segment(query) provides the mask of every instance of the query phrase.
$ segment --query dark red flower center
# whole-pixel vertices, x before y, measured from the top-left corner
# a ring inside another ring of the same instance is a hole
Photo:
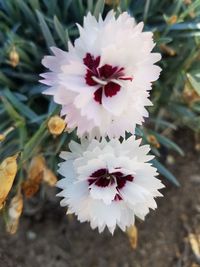
[[[118,192],[115,196],[114,200],[122,200],[122,198],[120,194],[120,189],[122,189],[125,185],[127,181],[133,181],[134,177],[131,175],[127,175],[123,174],[120,170],[120,168],[116,168],[115,167],[116,171],[109,173],[108,169],[104,168],[103,168],[101,169],[100,169],[91,174],[89,179],[88,180],[89,186],[93,184],[97,185],[95,186],[103,187],[112,186],[110,185],[116,184],[116,189]]]
[[[106,97],[111,97],[115,95],[120,91],[121,87],[117,82],[117,80],[128,80],[132,81],[133,77],[125,77],[124,71],[123,67],[114,66],[114,67],[108,64],[102,65],[104,66],[99,67],[100,61],[100,56],[99,56],[95,58],[89,53],[87,53],[83,60],[84,65],[88,68],[87,69],[85,77],[86,84],[90,86],[99,86],[97,90],[94,93],[94,100],[100,104],[102,104],[102,99],[103,93],[104,93]]]

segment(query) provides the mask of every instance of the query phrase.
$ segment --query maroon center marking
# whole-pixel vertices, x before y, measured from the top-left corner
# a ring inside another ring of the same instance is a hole
[[[127,175],[123,174],[120,170],[120,166],[119,168],[115,168],[116,170],[115,172],[109,173],[108,169],[104,168],[98,170],[91,174],[89,179],[88,180],[89,186],[93,184],[94,184],[97,186],[105,188],[105,187],[110,186],[114,184],[116,184],[116,188],[118,192],[115,196],[114,201],[121,200],[122,200],[122,198],[120,194],[120,189],[122,189],[125,185],[127,181],[133,181],[134,177],[131,175]]]
[[[88,68],[87,69],[85,79],[87,85],[92,86],[98,85],[99,87],[94,93],[94,100],[100,104],[102,104],[102,101],[103,91],[106,97],[112,97],[114,96],[120,91],[121,87],[119,84],[114,81],[112,81],[113,79],[117,80],[127,80],[131,81],[134,79],[131,77],[126,77],[124,73],[124,68],[122,67],[114,66],[114,67],[108,64],[106,64],[101,67],[99,67],[100,61],[100,56],[99,56],[95,58],[89,53],[88,52],[83,60],[84,65]]]

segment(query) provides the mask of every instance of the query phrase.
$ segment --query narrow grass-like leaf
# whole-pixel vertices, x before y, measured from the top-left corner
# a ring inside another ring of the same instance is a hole
[[[25,15],[26,20],[31,22],[33,26],[33,27],[37,29],[38,28],[38,24],[36,19],[35,16],[35,15],[32,11],[28,6],[25,1],[21,0],[17,0],[17,3],[19,7],[23,13],[24,17]]]
[[[10,1],[5,0],[1,0],[1,1],[0,3],[3,8],[7,13],[9,16],[14,17],[15,17],[15,13],[16,15],[14,8],[15,10],[15,5]]]
[[[81,15],[83,16],[85,11],[84,5],[83,4],[83,0],[78,0],[78,7]]]
[[[144,135],[143,131],[138,127],[136,127],[135,130],[135,135],[138,136],[143,137]]]
[[[174,175],[165,167],[160,162],[155,159],[151,161],[156,168],[157,168],[158,172],[171,182],[175,185],[178,186],[180,186],[180,184]]]
[[[48,48],[52,46],[55,46],[55,42],[53,37],[47,24],[45,21],[45,20],[42,14],[37,10],[36,11],[36,12],[38,19],[39,20],[41,29],[46,42]]]
[[[62,25],[58,19],[56,15],[54,17],[54,25],[57,33],[59,37],[63,43],[66,48],[67,48],[68,39],[68,35],[67,35],[65,30]]]
[[[50,115],[54,112],[55,112],[56,109],[58,109],[58,105],[52,100],[51,101],[49,104],[48,111],[48,115]]]
[[[34,74],[30,73],[19,72],[15,71],[12,69],[4,69],[4,72],[9,76],[13,78],[17,78],[21,80],[24,80],[30,82],[34,82],[38,81],[38,76]],[[7,87],[12,88],[16,87],[16,85],[13,85],[12,87],[12,83],[9,83],[8,85],[7,83]],[[0,75],[0,81],[1,79],[1,73]],[[10,87],[9,85],[10,84]]]
[[[192,12],[196,11],[194,10],[200,7],[200,1],[198,0],[195,1],[194,0],[182,14],[181,13],[180,19],[184,19],[186,16]]]
[[[167,44],[171,42],[172,42],[173,39],[170,37],[161,37],[157,40],[156,41],[157,46],[158,45],[163,44]]]
[[[14,83],[1,72],[0,73],[0,84],[4,85],[5,86],[13,88],[16,87]]]
[[[26,105],[23,103],[13,94],[12,93],[9,89],[5,89],[7,90],[4,90],[4,95],[10,102],[17,111],[25,117],[31,120],[37,118],[37,114],[28,107],[28,105]]]
[[[196,112],[200,113],[200,101],[197,101],[193,103],[191,107],[193,111],[194,110]]]
[[[200,96],[200,82],[197,81],[192,75],[188,73],[187,76],[188,79],[191,85],[198,95]]]
[[[176,116],[179,115],[179,118],[188,118],[193,119],[195,117],[195,113],[191,111],[191,110],[183,105],[182,105],[178,103],[172,103],[174,104],[170,104],[169,111],[175,113]]]
[[[38,115],[35,119],[34,117],[30,122],[31,123],[33,123],[42,124],[40,123],[46,119],[48,115],[46,114],[42,115]]]
[[[14,109],[12,105],[5,97],[1,97],[1,99],[4,105],[5,109],[9,115],[11,119],[15,122],[19,121],[23,123],[24,123],[24,118]]]
[[[5,129],[9,127],[10,120],[9,122],[9,120],[5,120],[4,122],[1,122],[0,127],[0,132],[2,133]],[[3,121],[3,119],[4,118],[0,118],[1,121]]]
[[[169,122],[159,118],[153,119],[154,118],[149,118],[149,121],[155,123],[156,127],[159,128],[159,127],[162,128],[166,128],[166,127],[170,128],[174,130],[177,130],[177,128],[175,124]]]
[[[88,11],[92,12],[93,10],[93,0],[87,0],[87,11]]]
[[[23,161],[25,161],[32,157],[33,154],[34,156],[35,151],[44,139],[44,138],[48,136],[47,124],[47,120],[40,125],[40,127],[24,146],[24,151],[22,155],[22,160],[21,158],[20,166],[22,166]]]
[[[37,10],[35,9],[40,10],[40,4],[39,0],[28,0],[29,3],[33,10]]]
[[[63,11],[64,15],[66,15],[70,6],[72,2],[73,1],[75,0],[67,0],[69,1],[64,1],[64,10]]]
[[[150,5],[150,0],[146,0],[144,8],[143,17],[143,21],[146,23],[148,17],[148,13]]]
[[[0,11],[0,18],[5,20],[7,23],[12,25],[12,19],[4,13],[5,12]]]
[[[94,12],[94,16],[98,19],[100,13],[101,15],[103,13],[105,1],[103,0],[98,0],[95,6]]]
[[[153,135],[157,138],[158,142],[162,144],[164,146],[177,152],[182,156],[184,156],[184,151],[174,142],[168,138],[160,134],[153,131],[149,131],[149,133]]]
[[[129,0],[122,0],[124,1],[119,1],[120,3],[119,4],[120,10],[121,12],[126,11],[129,9]]]
[[[52,1],[46,0],[42,0],[45,5],[47,9],[47,12],[49,16],[52,16],[52,14],[57,14],[58,9],[57,8],[58,4],[57,6],[57,0]]]

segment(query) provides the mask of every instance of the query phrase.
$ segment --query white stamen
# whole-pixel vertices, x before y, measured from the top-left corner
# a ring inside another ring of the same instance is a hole
[[[120,81],[116,79],[112,79],[109,81],[117,84],[121,86],[122,86],[122,85],[121,81]]]
[[[105,85],[109,82],[105,81],[104,81],[94,76],[92,76],[92,79],[96,82],[101,85]]]

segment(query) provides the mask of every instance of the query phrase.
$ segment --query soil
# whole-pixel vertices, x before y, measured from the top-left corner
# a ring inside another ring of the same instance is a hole
[[[200,160],[198,154],[194,149],[194,142],[187,139],[182,141],[184,145],[185,157],[174,156],[175,162],[168,167],[175,173],[181,185],[179,188],[167,183],[166,187],[163,191],[164,197],[158,200],[158,209],[150,213],[144,222],[137,221],[137,225],[139,237],[137,248],[133,250],[127,237],[127,235],[118,229],[113,236],[107,231],[102,234],[92,230],[87,223],[81,224],[73,217],[65,216],[65,209],[59,208],[57,200],[54,196],[54,190],[47,190],[47,198],[43,205],[38,207],[38,212],[25,208],[25,215],[21,218],[19,230],[16,235],[11,236],[5,233],[2,222],[0,225],[0,267],[195,267],[200,266],[198,251],[199,247],[196,248],[196,256],[188,239],[188,235],[194,233],[196,237],[200,232],[200,170],[199,166]],[[37,207],[37,203],[32,203],[32,205]]]

